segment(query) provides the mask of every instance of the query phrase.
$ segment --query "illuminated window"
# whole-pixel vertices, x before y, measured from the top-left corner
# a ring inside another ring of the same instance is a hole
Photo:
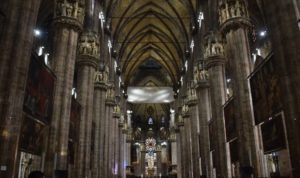
[[[151,116],[148,120],[148,124],[151,125],[153,125],[153,118]]]

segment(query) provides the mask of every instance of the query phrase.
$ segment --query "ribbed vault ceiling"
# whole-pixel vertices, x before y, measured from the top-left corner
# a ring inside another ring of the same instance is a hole
[[[112,27],[113,43],[118,52],[118,58],[126,85],[130,84],[130,80],[137,72],[140,66],[147,60],[154,60],[161,65],[166,73],[163,77],[168,77],[171,81],[173,83],[177,81],[179,77],[179,72],[183,65],[184,61],[184,51],[189,46],[191,22],[193,18],[195,9],[195,4],[196,0],[111,0],[106,3],[108,11],[106,15],[110,18]]]

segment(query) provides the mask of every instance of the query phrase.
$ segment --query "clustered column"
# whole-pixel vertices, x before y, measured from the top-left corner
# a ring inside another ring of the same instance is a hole
[[[249,28],[251,25],[247,9],[245,4],[242,0],[228,1],[220,2],[219,6],[221,31],[226,40],[226,45],[225,52],[232,70],[232,77],[233,91],[235,115],[236,121],[236,125],[238,136],[239,159],[241,174],[244,177],[250,177],[250,174],[246,174],[245,170],[250,167],[254,167],[256,177],[259,177],[259,170],[258,161],[254,136],[254,123],[251,108],[251,102],[249,84],[247,79],[250,74],[251,64],[251,59],[248,36],[249,32]]]
[[[71,1],[73,2],[65,1],[56,1],[55,8],[54,26],[53,59],[53,70],[56,76],[56,86],[54,96],[53,110],[49,142],[49,145],[46,166],[46,172],[49,177],[53,174],[53,170],[57,169],[62,170],[67,170],[68,140],[70,115],[71,101],[71,92],[73,85],[73,81],[77,47],[77,42],[79,33],[82,29],[84,14],[83,15],[85,5],[84,1]],[[74,7],[72,12],[65,9],[66,6]],[[56,162],[53,161],[56,156]]]
[[[105,122],[105,130],[104,155],[104,177],[113,177],[113,169],[114,157],[113,159],[114,153],[114,140],[116,132],[114,129],[115,128],[113,120],[114,120],[113,115],[114,108],[115,104],[115,95],[114,88],[113,84],[110,83],[107,90],[105,104],[106,104],[105,109],[105,115],[106,113]]]
[[[210,151],[210,140],[209,129],[210,111],[209,85],[208,76],[208,75],[207,71],[197,66],[194,70],[195,73],[194,77],[195,77],[197,97],[200,104],[199,105],[198,104],[200,136],[199,134],[200,140],[200,149],[202,176],[212,177],[213,168],[211,156]]]
[[[115,105],[117,106],[114,106],[113,115],[113,121],[112,119],[113,125],[113,130],[115,133],[114,144],[113,142],[112,148],[114,149],[113,158],[114,162],[113,163],[113,171],[114,177],[116,177],[120,175],[120,165],[121,167],[120,163],[119,165],[121,157],[120,152],[121,149],[120,148],[122,143],[120,142],[121,140],[121,129],[119,125],[120,124],[121,112],[119,105]]]
[[[213,121],[216,125],[217,130],[216,131],[217,135],[216,146],[216,169],[217,175],[228,176],[228,170],[227,161],[229,157],[227,157],[226,145],[225,130],[225,121],[224,117],[223,106],[225,103],[226,96],[225,93],[225,66],[224,68],[225,63],[224,52],[222,44],[220,40],[220,37],[212,32],[206,36],[206,47],[205,45],[206,50],[204,55],[209,77],[211,102],[212,118]]]
[[[192,171],[192,177],[200,177],[200,171],[199,166],[200,166],[199,162],[200,154],[199,149],[198,129],[198,124],[197,107],[197,100],[196,91],[193,87],[194,83],[193,81],[192,84],[188,89],[188,99],[187,103],[189,108],[190,118],[190,126],[189,132],[191,133],[191,137],[189,138],[191,141],[191,151]]]
[[[180,146],[181,154],[180,152],[181,162],[181,171],[182,177],[187,177],[188,175],[187,168],[188,170],[187,163],[187,155],[188,157],[186,150],[185,151],[186,147],[187,141],[185,137],[185,133],[184,124],[185,126],[184,120],[181,113],[180,115],[179,113],[178,117],[177,126],[178,124],[180,139]]]
[[[79,138],[78,160],[79,162],[79,176],[82,177],[91,176],[91,154],[92,134],[93,112],[94,84],[95,80],[95,72],[99,58],[99,46],[98,37],[96,34],[89,32],[84,32],[80,38],[78,51],[77,64],[77,83],[78,101],[81,105],[81,110],[80,114],[81,116]]]
[[[184,124],[182,130],[183,138],[182,138],[184,141],[184,145],[182,145],[183,150],[184,154],[183,155],[184,173],[185,175],[182,176],[187,177],[191,176],[192,170],[192,166],[191,143],[191,128],[190,117],[189,108],[187,104],[184,104],[182,108],[182,115]]]
[[[104,147],[103,142],[104,144],[105,120],[105,99],[107,87],[107,80],[106,82],[107,76],[106,71],[97,71],[95,74],[95,78],[94,97],[94,109],[93,113],[94,113],[93,117],[95,122],[95,143],[94,141],[95,154],[93,157],[93,169],[92,173],[93,177],[103,177],[104,168],[103,163],[104,151]]]
[[[0,165],[2,169],[0,172],[0,177],[5,177],[9,178],[16,177],[18,172],[17,164],[18,142],[20,133],[23,109],[24,91],[26,83],[26,78],[29,65],[33,41],[33,30],[36,24],[36,22],[40,5],[40,0],[26,0],[22,1],[14,0],[9,0],[11,1],[1,2],[0,6],[7,7],[4,11],[5,16],[6,16],[4,24],[1,24],[2,31],[0,45],[0,80],[1,78],[0,92]]]

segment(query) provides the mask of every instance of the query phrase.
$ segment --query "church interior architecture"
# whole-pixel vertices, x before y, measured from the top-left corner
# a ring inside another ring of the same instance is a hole
[[[0,178],[27,178],[32,171],[39,171],[47,178],[300,178],[300,0],[2,0],[0,4]]]

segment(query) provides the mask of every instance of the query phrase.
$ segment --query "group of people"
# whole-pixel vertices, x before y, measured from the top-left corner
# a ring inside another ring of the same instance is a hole
[[[45,176],[43,172],[39,171],[33,171],[29,174],[28,178],[45,178]]]

